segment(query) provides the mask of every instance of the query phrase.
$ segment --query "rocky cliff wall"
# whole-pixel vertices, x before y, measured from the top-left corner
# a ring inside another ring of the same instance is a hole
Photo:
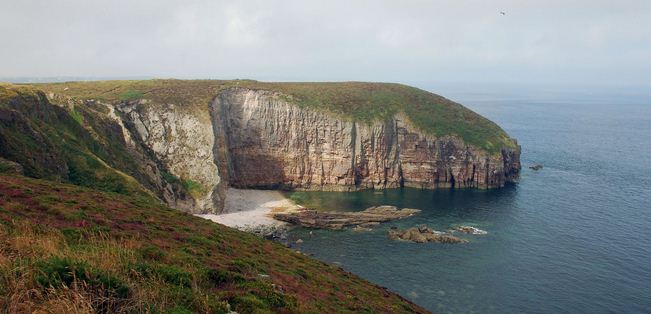
[[[421,133],[402,115],[372,124],[362,124],[342,119],[330,114],[288,103],[280,94],[268,91],[234,88],[220,92],[211,106],[214,124],[220,125],[216,130],[223,133],[218,148],[223,159],[221,163],[229,173],[229,184],[238,187],[301,189],[312,190],[351,190],[369,188],[393,188],[403,186],[425,188],[449,187],[460,188],[468,187],[483,188],[499,187],[516,180],[520,169],[519,150],[502,150],[501,154],[491,155],[482,150],[466,145],[458,138],[451,136],[437,137]]]
[[[500,187],[517,179],[520,168],[519,150],[504,149],[498,154],[491,154],[466,144],[455,136],[438,137],[422,133],[403,115],[397,115],[388,119],[370,124],[360,123],[328,113],[290,103],[281,94],[269,91],[240,88],[231,88],[219,92],[210,105],[156,104],[144,100],[118,103],[111,108],[109,115],[121,129],[124,140],[142,169],[151,169],[145,176],[149,187],[171,207],[195,213],[218,213],[222,211],[226,187],[348,191],[372,188],[376,189],[406,187],[429,188],[485,188]]]
[[[125,131],[131,134],[135,145],[140,144],[153,155],[153,159],[160,164],[162,180],[183,186],[187,193],[181,197],[176,197],[178,193],[165,193],[164,199],[170,206],[195,213],[221,212],[223,201],[220,176],[212,151],[215,139],[212,127],[212,122],[206,110],[196,112],[188,110],[185,106],[170,104],[148,104],[144,102],[128,102],[116,106],[125,122]]]

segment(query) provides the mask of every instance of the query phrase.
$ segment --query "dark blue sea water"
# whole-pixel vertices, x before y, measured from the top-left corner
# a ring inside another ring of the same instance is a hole
[[[461,91],[444,94],[498,123],[523,146],[522,160],[524,167],[533,163],[543,163],[545,168],[537,172],[524,168],[519,184],[499,190],[483,191],[438,190],[426,191],[411,189],[346,193],[323,192],[293,193],[292,197],[307,205],[332,210],[360,210],[372,205],[386,204],[423,209],[422,213],[412,218],[386,224],[370,232],[334,231],[296,229],[290,236],[303,239],[300,249],[324,261],[339,264],[345,269],[392,290],[428,309],[440,313],[634,313],[651,312],[651,96],[642,93],[592,92],[585,92],[473,93]],[[385,235],[390,226],[409,227],[424,223],[440,231],[457,224],[473,225],[490,232],[485,236],[465,236],[472,242],[462,245],[418,244],[390,241]]]

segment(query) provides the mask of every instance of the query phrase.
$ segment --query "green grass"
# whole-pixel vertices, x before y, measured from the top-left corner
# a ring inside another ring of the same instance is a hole
[[[144,94],[143,92],[136,90],[128,90],[120,95],[120,100],[124,101],[140,99],[143,98]]]
[[[272,242],[187,214],[166,207],[148,196],[108,193],[77,186],[13,175],[0,174],[0,312],[10,312],[20,306],[23,312],[80,312],[225,313],[229,307],[240,313],[421,313],[425,311],[394,294],[340,269],[323,263]]]
[[[195,110],[207,110],[207,105],[219,91],[229,88],[240,87],[280,92],[283,98],[299,106],[321,110],[345,119],[366,123],[384,120],[398,113],[404,113],[415,126],[425,132],[436,136],[455,135],[469,144],[492,153],[499,153],[502,148],[515,148],[516,144],[498,125],[459,104],[440,96],[412,87],[400,84],[359,82],[285,83],[262,82],[247,80],[220,81],[216,80],[144,80],[140,81],[111,81],[77,82],[42,84],[37,86],[49,92],[85,99],[99,99],[109,102],[116,102],[138,98],[146,98],[155,103],[169,103],[182,104]]]
[[[81,113],[77,111],[73,108],[70,112],[71,117],[77,122],[77,123],[82,124],[84,123],[84,119],[82,114]]]
[[[125,282],[115,277],[108,275],[97,269],[90,267],[86,262],[70,260],[71,258],[51,257],[39,261],[35,263],[36,269],[35,279],[37,284],[44,288],[56,288],[60,287],[71,288],[76,281],[84,281],[92,290],[101,290],[105,295],[105,297],[111,297],[119,299],[123,299],[128,297],[130,293],[130,289]]]
[[[92,105],[74,104],[69,110],[51,104],[42,92],[30,86],[5,85],[0,87],[0,113],[11,118],[0,121],[0,157],[20,163],[23,167],[26,175],[41,178],[74,183],[80,185],[118,193],[137,192],[146,193],[140,182],[147,184],[145,170],[138,169],[136,163],[124,142],[121,132],[104,113],[96,110]],[[139,182],[132,178],[139,178]]]
[[[180,179],[172,174],[166,171],[162,171],[162,175],[163,179],[170,183],[175,183],[180,182]]]
[[[501,128],[489,120],[475,113],[459,104],[437,95],[407,85],[384,83],[346,82],[342,83],[269,83],[270,90],[277,90],[291,96],[289,100],[294,102],[303,107],[315,108],[336,114],[341,117],[364,123],[370,123],[387,119],[401,112],[405,114],[413,124],[424,132],[438,136],[455,135],[463,139],[466,143],[483,149],[492,153],[499,152],[502,147],[514,148],[515,144]]]
[[[189,180],[184,180],[182,181],[182,185],[187,192],[194,197],[198,197],[199,196],[203,193],[205,192],[205,188],[199,183],[195,181],[191,180],[187,179]]]

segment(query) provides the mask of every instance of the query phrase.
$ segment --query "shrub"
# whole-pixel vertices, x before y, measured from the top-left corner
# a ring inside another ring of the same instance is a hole
[[[180,181],[179,178],[172,174],[166,171],[162,171],[161,174],[164,180],[169,183],[176,183]]]
[[[195,181],[191,180],[187,179],[189,180],[184,180],[182,181],[182,185],[187,192],[194,197],[198,197],[204,191],[204,187],[199,183]]]
[[[234,259],[229,267],[230,270],[235,272],[242,273],[252,273],[257,271],[258,267],[257,263],[254,261],[247,259]]]
[[[66,242],[71,243],[76,243],[80,242],[83,238],[84,236],[81,230],[76,228],[62,228],[61,231],[66,240]]]
[[[73,110],[70,111],[70,116],[78,123],[83,125],[84,119],[83,115],[79,112],[73,109]]]
[[[221,269],[210,269],[206,271],[206,276],[209,281],[216,286],[218,286],[229,283],[241,283],[245,281],[245,278],[240,274]]]
[[[176,266],[172,265],[154,264],[144,263],[140,263],[135,266],[135,271],[142,275],[142,276],[146,278],[159,277],[164,281],[168,283],[183,287],[191,287],[192,277],[190,273]]]
[[[138,250],[139,255],[148,260],[158,260],[162,259],[165,255],[165,254],[161,249],[156,246],[148,244],[146,244]]]
[[[274,308],[286,308],[290,309],[294,308],[296,303],[295,299],[282,293],[276,289],[274,285],[270,283],[257,280],[255,281],[250,281],[242,283],[240,286],[248,291],[252,295],[256,296],[256,298],[260,300],[269,307]]]
[[[125,101],[138,99],[143,98],[144,94],[144,93],[138,90],[130,90],[125,92],[120,95],[120,100]]]
[[[235,311],[241,313],[273,313],[270,309],[265,303],[254,295],[250,294],[243,295],[238,295],[232,298],[230,302],[233,306]]]
[[[194,312],[181,305],[177,305],[177,306],[171,309],[164,312],[166,314],[193,314]]]
[[[64,285],[69,287],[73,282],[75,280],[83,281],[88,279],[88,272],[86,263],[74,262],[66,258],[53,257],[47,260],[37,263],[36,266],[39,273],[35,278],[37,283],[45,287],[53,287],[57,288]]]
[[[37,263],[36,266],[38,273],[35,278],[37,283],[44,287],[50,287],[59,288],[63,286],[67,287],[71,287],[74,282],[85,282],[92,290],[105,291],[112,296],[120,298],[127,298],[131,290],[123,281],[118,278],[105,274],[100,271],[90,268],[87,263],[75,261],[68,258],[53,257]]]

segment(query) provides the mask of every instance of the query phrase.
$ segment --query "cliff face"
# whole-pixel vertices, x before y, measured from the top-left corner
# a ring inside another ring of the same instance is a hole
[[[220,93],[211,106],[214,123],[220,125],[224,136],[220,144],[225,159],[223,163],[229,173],[229,184],[238,187],[279,188],[317,190],[350,190],[370,188],[393,188],[403,186],[425,188],[449,187],[458,188],[474,187],[479,188],[502,187],[505,183],[516,181],[519,170],[519,149],[504,149],[500,154],[492,155],[463,143],[460,139],[451,136],[437,137],[421,133],[401,114],[384,121],[371,124],[358,123],[338,118],[334,115],[300,107],[286,102],[280,94],[267,91],[233,88]]]
[[[139,192],[155,195],[171,207],[194,213],[217,213],[222,212],[226,187],[345,191],[405,187],[427,188],[495,188],[517,180],[520,169],[520,149],[498,126],[478,115],[441,97],[404,86],[366,83],[333,84],[260,85],[264,88],[213,85],[209,88],[193,89],[208,82],[187,83],[165,90],[166,82],[155,83],[151,98],[131,100],[99,100],[50,92],[48,96],[33,88],[12,87],[0,88],[0,157],[18,163],[28,176],[57,180],[119,193]],[[388,110],[386,115],[365,115],[363,109],[346,113],[346,105],[363,105],[370,110],[385,109],[395,103],[409,105],[404,111]],[[320,105],[295,98],[291,91],[321,101]],[[94,89],[82,85],[79,93]],[[463,134],[459,136],[437,136],[433,134]],[[192,97],[197,90],[203,93],[201,97]],[[64,93],[66,86],[54,86]]]
[[[182,106],[172,104],[152,105],[145,102],[128,102],[116,106],[125,122],[125,127],[136,142],[149,151],[158,162],[162,165],[163,179],[171,183],[177,183],[184,187],[189,196],[176,197],[175,193],[164,193],[164,199],[169,205],[182,210],[198,213],[220,212],[223,198],[220,194],[221,181],[218,169],[213,154],[213,147],[215,139],[210,118],[207,111],[199,112],[190,112]]]

